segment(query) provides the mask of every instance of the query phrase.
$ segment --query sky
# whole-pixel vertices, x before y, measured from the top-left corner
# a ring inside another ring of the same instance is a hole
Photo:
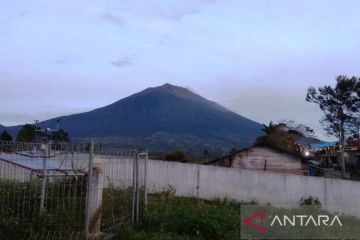
[[[318,122],[322,114],[315,104],[305,102],[306,88],[334,84],[336,75],[360,76],[360,70],[360,0],[293,0],[192,0],[141,0],[63,0],[59,1],[37,0],[0,1],[0,124],[8,126],[32,121],[36,119],[43,120],[61,115],[86,111],[109,104],[148,87],[169,83],[185,87],[242,115],[261,123],[289,119],[304,123],[315,129],[320,137],[325,137]]]

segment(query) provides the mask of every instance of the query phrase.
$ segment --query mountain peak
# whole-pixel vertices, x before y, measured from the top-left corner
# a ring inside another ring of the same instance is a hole
[[[143,93],[160,92],[164,92],[171,93],[176,95],[189,94],[195,94],[188,90],[188,89],[183,87],[177,86],[167,83],[164,84],[160,86],[154,87],[152,87],[148,88],[141,92],[139,93]]]
[[[159,87],[164,88],[176,88],[177,86],[167,83],[166,83],[161,86]]]
[[[148,88],[134,95],[140,96],[144,96],[156,94],[167,94],[175,96],[179,98],[187,100],[198,103],[204,104],[208,106],[210,106],[222,111],[230,111],[225,108],[212,101],[210,101],[203,97],[199,95],[184,87],[177,86],[167,83],[164,84],[160,86]]]
[[[191,92],[190,90],[184,87],[173,85],[169,83],[166,83],[160,86],[152,88],[154,89],[158,89],[166,91],[166,90],[169,91],[184,91]]]

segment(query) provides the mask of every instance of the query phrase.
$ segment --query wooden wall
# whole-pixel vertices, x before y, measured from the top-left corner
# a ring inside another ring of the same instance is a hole
[[[289,173],[302,175],[302,170],[307,170],[307,166],[303,165],[300,157],[284,152],[279,151],[271,148],[265,147],[256,146],[242,151],[238,153],[232,157],[231,167],[235,168],[266,171],[274,172]]]

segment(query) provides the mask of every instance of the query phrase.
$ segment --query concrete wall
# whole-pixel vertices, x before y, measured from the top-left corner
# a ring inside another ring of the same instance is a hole
[[[200,176],[199,174],[201,165],[182,163],[176,162],[172,162],[153,160],[148,160],[148,184],[147,184],[149,192],[158,192],[162,190],[170,185],[176,189],[176,194],[181,196],[198,197],[198,192]]]
[[[291,207],[299,206],[299,202],[302,197],[314,196],[318,197],[324,208],[333,213],[337,212],[356,216],[360,218],[360,182],[349,181],[334,179],[293,175],[229,168],[225,168],[213,166],[199,165],[183,163],[149,160],[148,165],[148,186],[150,192],[156,192],[161,191],[168,185],[175,187],[177,196],[197,197],[205,199],[224,198],[235,200],[241,202],[255,201],[261,204],[270,204],[274,206]]]
[[[331,212],[337,212],[360,217],[360,182],[342,180],[316,177],[311,177],[287,174],[273,173],[260,171],[246,170],[205,165],[200,165],[184,163],[153,160],[148,160],[148,179],[147,183],[149,192],[159,192],[164,190],[170,185],[175,188],[177,196],[196,197],[205,199],[224,198],[235,200],[241,202],[255,201],[261,204],[265,204],[269,203],[274,206],[291,207],[298,206],[299,202],[302,197],[314,196],[318,197],[325,209]],[[131,187],[132,183],[133,159],[110,159],[95,159],[105,161],[104,187],[112,186],[125,187]],[[31,176],[31,172],[8,163],[2,162],[0,166],[0,178],[12,179],[15,175],[17,180],[28,181]],[[144,169],[144,161],[140,159],[140,179],[141,185],[145,182]]]

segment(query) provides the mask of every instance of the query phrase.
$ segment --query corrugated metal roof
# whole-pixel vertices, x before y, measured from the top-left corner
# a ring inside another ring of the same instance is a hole
[[[316,138],[306,137],[301,137],[299,138],[295,141],[298,145],[303,146],[310,146],[312,144],[317,144],[322,143],[322,141]]]
[[[323,143],[318,143],[312,144],[310,145],[312,149],[318,149],[330,147],[334,147],[337,146],[337,142],[321,142]]]

